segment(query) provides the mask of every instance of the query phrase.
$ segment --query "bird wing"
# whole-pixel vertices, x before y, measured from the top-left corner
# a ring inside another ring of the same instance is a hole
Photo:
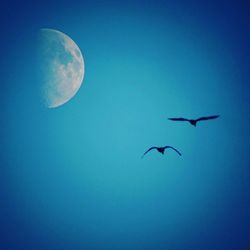
[[[148,149],[142,156],[142,158],[143,158],[145,154],[146,154],[153,149],[157,149],[157,147],[152,147]]]
[[[196,121],[200,121],[205,120],[215,119],[219,117],[219,115],[213,115],[215,116],[201,117],[197,119],[196,120]]]
[[[176,121],[189,121],[189,119],[183,118],[168,118],[169,120]]]
[[[169,148],[173,149],[175,151],[181,156],[182,154],[175,148],[171,146],[165,146],[164,149]]]

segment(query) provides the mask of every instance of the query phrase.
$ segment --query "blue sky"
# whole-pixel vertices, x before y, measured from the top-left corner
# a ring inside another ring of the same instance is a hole
[[[79,3],[61,2],[19,3],[10,1],[1,3],[1,24],[3,36],[1,50],[1,100],[2,104],[1,127],[1,209],[1,244],[3,249],[249,249],[249,213],[250,209],[249,130],[250,125],[249,106],[249,14],[247,3],[228,1],[211,1],[207,4],[196,1],[83,1]],[[83,84],[74,98],[64,105],[56,109],[46,109],[42,106],[38,91],[40,83],[36,68],[40,60],[37,56],[37,32],[42,28],[57,29],[69,35],[81,49],[85,63],[85,74]],[[169,122],[168,117],[181,116],[193,118],[220,113],[220,119],[201,123],[195,128],[188,124]],[[170,151],[163,156],[154,151],[141,160],[142,152],[153,146],[172,145],[182,152],[182,157]]]

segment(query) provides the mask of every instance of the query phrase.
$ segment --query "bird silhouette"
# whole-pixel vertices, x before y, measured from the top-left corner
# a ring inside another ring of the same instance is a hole
[[[188,121],[191,125],[196,126],[197,122],[206,120],[215,119],[219,117],[219,115],[215,115],[213,116],[201,117],[197,119],[193,119],[179,118],[168,118],[169,120],[176,121]]]
[[[154,149],[156,149],[159,153],[164,154],[165,150],[168,148],[170,148],[175,151],[181,156],[182,155],[178,150],[171,146],[157,147],[156,148],[155,146],[150,148],[142,155],[142,159],[143,158],[145,154],[146,154],[150,151]]]

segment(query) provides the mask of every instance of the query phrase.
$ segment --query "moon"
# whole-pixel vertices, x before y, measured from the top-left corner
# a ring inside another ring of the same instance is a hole
[[[82,83],[84,76],[84,60],[81,51],[77,45],[70,37],[63,33],[57,30],[53,29],[44,28],[39,31],[39,48],[41,63],[41,68],[40,69],[42,82],[41,87],[41,94],[43,102],[47,108],[55,108],[60,106],[64,104],[74,97],[78,91]]]

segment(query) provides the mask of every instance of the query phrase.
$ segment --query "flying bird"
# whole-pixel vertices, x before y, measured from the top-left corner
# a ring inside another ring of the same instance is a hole
[[[213,115],[215,116],[201,117],[197,119],[193,119],[179,118],[168,118],[169,120],[176,121],[188,121],[191,125],[196,126],[197,122],[206,120],[215,119],[219,117],[219,115]]]
[[[170,148],[176,152],[181,156],[181,154],[178,150],[171,146],[157,147],[156,148],[155,146],[150,148],[142,155],[142,159],[143,158],[145,154],[146,154],[150,151],[154,149],[156,149],[159,153],[164,154],[165,150],[168,148]]]

